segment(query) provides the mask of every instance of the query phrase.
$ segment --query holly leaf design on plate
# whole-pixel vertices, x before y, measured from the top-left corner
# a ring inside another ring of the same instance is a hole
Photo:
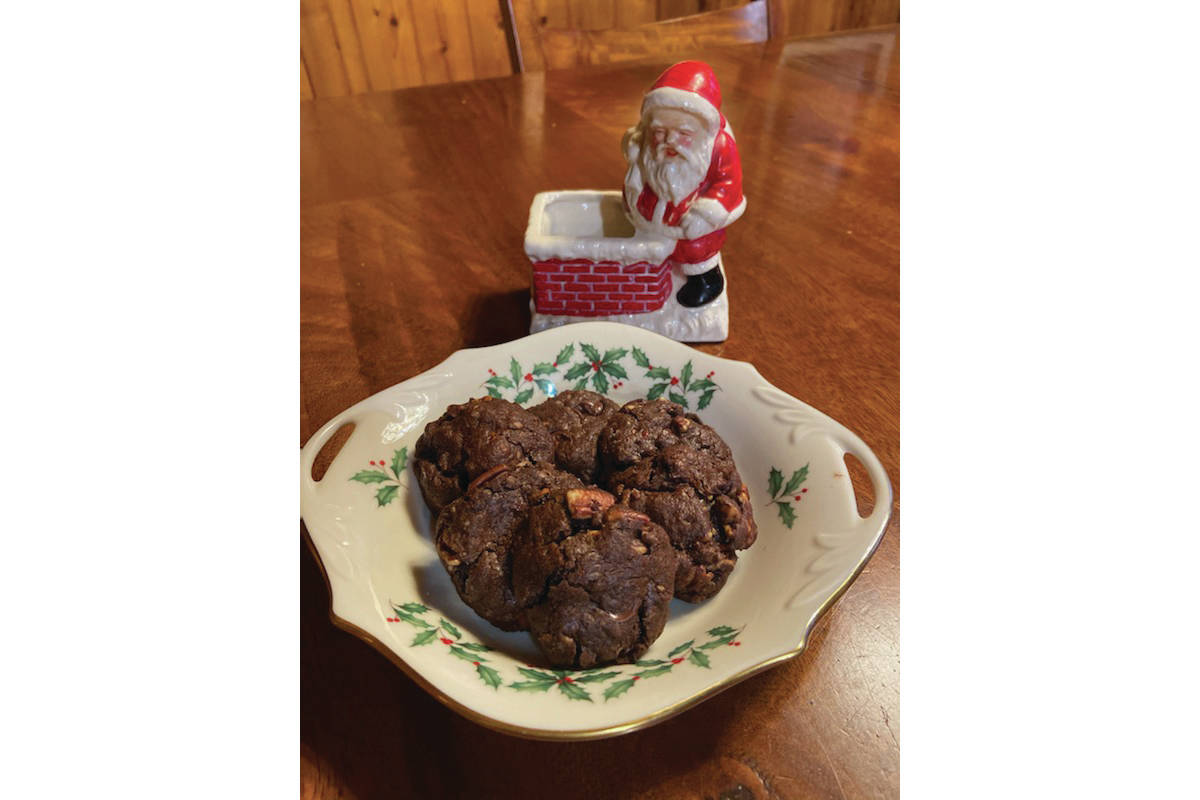
[[[594,346],[588,344],[581,344],[581,348],[583,351],[589,362],[598,362],[603,361],[599,352]]]
[[[555,685],[554,681],[519,681],[510,683],[508,687],[520,691],[538,691],[545,692]]]
[[[790,529],[792,529],[796,516],[795,512],[790,503],[782,501],[777,501],[776,504],[779,510],[779,515],[782,522]]]
[[[686,397],[679,393],[673,391],[668,393],[668,396],[670,400],[685,408],[689,407]]]
[[[618,672],[604,672],[602,673],[590,673],[575,677],[573,679],[575,683],[591,683],[603,681],[621,674]]]
[[[487,387],[487,391],[490,396],[494,398],[501,399],[503,395],[494,387],[490,386]]]
[[[689,640],[689,641],[677,647],[668,654],[668,658],[672,658],[687,650],[693,646],[695,640]]]
[[[460,659],[473,663],[477,661],[486,661],[483,657],[475,655],[463,649],[456,644],[450,646],[449,650],[452,655]]]
[[[783,473],[776,468],[772,467],[769,474],[768,488],[772,499],[778,495],[783,484]]]
[[[601,363],[601,370],[611,376],[623,379],[628,378],[628,375],[624,368],[617,364],[606,361]]]
[[[462,642],[458,642],[458,646],[476,652],[488,652],[492,650],[492,648],[486,645],[478,643]]]
[[[481,663],[476,665],[476,672],[484,683],[494,689],[498,690],[502,683],[499,673],[494,669]]]
[[[689,391],[696,392],[716,388],[716,384],[709,379],[705,378],[694,381],[690,384]]]
[[[724,636],[732,633],[736,633],[736,629],[726,626],[718,626],[718,627],[711,629],[707,632],[710,636]]]
[[[568,344],[561,349],[555,359],[556,364],[564,364],[572,358],[574,354],[574,344]]]
[[[529,388],[516,395],[513,402],[519,405],[523,404],[529,401],[533,393],[533,389]]]
[[[604,697],[606,701],[613,698],[621,695],[628,691],[635,683],[635,679],[627,679],[611,684],[604,692]]]
[[[497,375],[494,375],[485,381],[485,385],[496,387],[511,389],[517,386],[509,378]]]
[[[654,400],[659,398],[668,387],[668,384],[663,383],[652,386],[647,395],[647,400]]]
[[[592,380],[593,385],[596,391],[602,394],[606,394],[609,387],[607,379],[603,371],[598,371],[594,373]]]
[[[576,391],[582,391],[587,389],[588,382],[588,378],[585,376],[575,383],[572,388]]]
[[[615,348],[605,352],[600,360],[603,363],[610,363],[618,360],[626,356],[628,352],[625,348]]]
[[[648,368],[650,367],[650,362],[646,354],[637,347],[635,345],[632,349],[632,356],[635,362],[639,367]]]
[[[727,645],[737,637],[737,632],[735,632],[722,636],[699,647],[699,650],[710,650],[723,645]]]
[[[585,375],[591,368],[589,363],[585,362],[580,362],[571,367],[566,373],[564,377],[568,380],[575,380]]]
[[[440,618],[440,626],[456,639],[461,639],[461,633],[458,628],[444,618]]]
[[[411,642],[411,646],[420,646],[428,644],[433,641],[436,636],[436,630],[431,628],[417,634]]]
[[[395,485],[390,485],[380,488],[376,493],[376,497],[379,507],[387,506],[395,497],[398,492],[399,487]]]
[[[687,391],[693,372],[692,360],[689,360],[682,369],[680,376],[680,386],[683,391]]]
[[[789,495],[797,489],[806,480],[808,472],[809,466],[807,463],[805,466],[795,471],[789,480],[782,494]]]
[[[700,667],[706,668],[710,668],[710,662],[708,656],[698,650],[694,650],[689,654],[688,661]]]
[[[376,470],[363,470],[352,476],[350,480],[366,484],[377,483],[381,483],[391,479],[386,473]]]
[[[522,374],[519,362],[514,358],[510,358],[510,375],[511,375],[514,387],[519,386],[521,382],[522,378],[521,379]]]
[[[658,380],[670,380],[670,373],[668,369],[664,367],[655,367],[648,370],[645,376]]]
[[[426,629],[433,629],[434,626],[424,620],[394,606],[394,610],[398,618],[416,627]]]
[[[670,663],[648,669],[635,673],[635,676],[639,678],[649,678],[661,675],[671,671],[674,665]]]
[[[559,690],[570,699],[592,702],[590,694],[584,689],[578,686],[573,682],[564,681],[558,684]]]
[[[535,364],[531,371],[532,375],[537,376],[551,374],[556,371],[556,368],[549,363],[545,362],[535,363]]]
[[[670,663],[664,660],[639,660],[635,662],[635,666],[656,666],[665,664]]]
[[[397,606],[393,604],[393,610],[402,610],[414,614],[418,614],[428,612],[430,608],[420,603],[413,602],[409,602]]]
[[[544,395],[548,397],[553,397],[556,393],[555,387],[552,381],[544,378],[535,378],[534,382]]]
[[[701,395],[698,404],[698,409],[703,410],[710,404],[713,398],[715,390],[711,389]]]
[[[407,447],[403,447],[395,451],[391,465],[392,471],[398,480],[405,469],[407,461]]]

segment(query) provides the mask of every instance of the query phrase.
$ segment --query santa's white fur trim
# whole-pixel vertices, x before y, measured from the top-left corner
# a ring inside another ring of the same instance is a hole
[[[685,276],[694,276],[703,274],[709,271],[719,263],[720,256],[719,252],[704,261],[692,264],[691,263],[675,262]]]
[[[644,119],[649,111],[659,108],[667,108],[687,111],[701,118],[708,128],[709,133],[715,135],[721,128],[721,115],[718,109],[706,99],[697,93],[670,87],[660,87],[646,94],[642,106],[641,114]]]

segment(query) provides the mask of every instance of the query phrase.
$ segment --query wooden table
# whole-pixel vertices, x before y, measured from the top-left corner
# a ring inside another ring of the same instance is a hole
[[[301,443],[339,410],[434,365],[459,348],[498,344],[528,333],[529,266],[522,248],[529,203],[538,190],[619,187],[625,167],[617,143],[665,62],[519,76],[301,103]],[[301,773],[302,797],[877,798],[898,795],[899,732],[899,503],[879,550],[856,582],[816,627],[806,652],[661,724],[626,736],[581,744],[526,741],[484,729],[442,706],[369,646],[331,626],[326,587],[311,554],[301,545]],[[899,491],[899,28],[706,52],[723,85],[724,109],[737,135],[745,170],[746,216],[731,228],[724,254],[731,288],[731,336],[701,350],[754,363],[769,381],[854,429],[879,456]]]

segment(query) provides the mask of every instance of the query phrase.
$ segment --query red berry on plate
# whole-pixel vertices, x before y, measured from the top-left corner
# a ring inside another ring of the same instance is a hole
[[[635,681],[638,680],[640,676],[636,676],[636,675],[631,678]]]
[[[676,664],[681,663],[684,659],[680,657],[679,657],[671,659],[671,663]]]
[[[473,665],[477,666],[481,665],[479,661],[473,661]]]
[[[677,385],[679,382],[679,378],[677,377],[672,377],[670,381],[671,385]]]
[[[740,641],[737,641],[733,642],[734,647],[735,646],[740,646]]]
[[[802,493],[805,493],[809,490],[806,488],[801,489]]]
[[[444,644],[449,645],[453,643],[453,642],[450,638],[441,637],[440,641]]]
[[[599,371],[600,366],[599,362],[593,361],[591,364],[592,369],[595,371]]]
[[[532,379],[532,374],[530,373],[526,373],[523,377],[524,382],[525,381],[531,381]]]

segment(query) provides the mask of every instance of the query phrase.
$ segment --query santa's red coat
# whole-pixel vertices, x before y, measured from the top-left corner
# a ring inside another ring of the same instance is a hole
[[[667,201],[662,220],[663,225],[678,227],[684,215],[697,198],[709,198],[719,201],[727,212],[733,212],[743,201],[741,164],[736,144],[732,136],[722,127],[714,142],[709,170],[695,191],[676,205]],[[710,258],[718,252],[725,239],[725,230],[720,228],[707,235],[691,240],[680,240],[671,258],[675,261],[683,263],[698,263]],[[647,220],[652,220],[659,198],[647,183],[643,188],[636,202],[637,212]]]

